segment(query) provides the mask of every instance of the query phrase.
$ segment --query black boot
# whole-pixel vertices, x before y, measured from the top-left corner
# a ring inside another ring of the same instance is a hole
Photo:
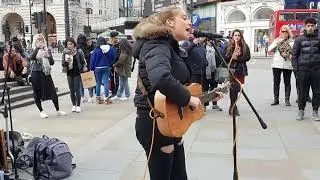
[[[279,105],[279,99],[277,98],[275,98],[273,102],[272,101],[271,106],[278,105]]]
[[[286,85],[285,88],[285,105],[287,106],[291,106],[290,102],[289,98],[290,100],[291,86],[292,85]]]
[[[279,105],[279,88],[280,88],[278,84],[274,83],[273,89],[274,93],[274,100],[271,104],[271,106],[278,105]]]
[[[289,98],[286,98],[285,101],[285,105],[287,106],[291,106],[291,104]]]

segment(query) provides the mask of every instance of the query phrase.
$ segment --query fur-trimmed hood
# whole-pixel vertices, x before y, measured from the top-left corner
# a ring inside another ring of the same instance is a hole
[[[141,49],[145,43],[145,42],[149,41],[148,44],[156,44],[160,42],[158,41],[175,41],[172,36],[170,28],[166,26],[160,25],[158,25],[147,20],[146,21],[140,22],[135,28],[133,34],[133,36],[136,40],[134,45],[133,46],[133,56],[137,59],[139,59],[139,56]]]
[[[160,25],[155,24],[148,21],[142,21],[144,22],[140,22],[134,29],[133,35],[135,39],[153,39],[164,36],[167,36],[172,33],[170,28],[166,26]]]

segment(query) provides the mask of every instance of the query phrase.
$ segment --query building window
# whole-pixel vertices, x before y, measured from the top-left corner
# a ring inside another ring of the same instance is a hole
[[[235,10],[237,11],[234,11],[230,14],[228,18],[228,22],[232,23],[233,22],[242,22],[246,20],[245,14],[241,11],[239,10]]]
[[[99,10],[99,15],[102,15],[102,10]]]
[[[272,9],[268,8],[263,8],[259,10],[254,14],[253,19],[254,20],[269,20],[271,15],[272,15],[273,11]]]

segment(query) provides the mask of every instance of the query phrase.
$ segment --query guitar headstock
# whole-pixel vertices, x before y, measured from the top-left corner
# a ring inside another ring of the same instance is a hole
[[[225,94],[229,92],[229,89],[231,85],[230,81],[226,81],[224,82],[218,87],[217,87],[215,92],[221,92]]]
[[[208,102],[212,101],[212,100],[215,96],[214,94],[217,92],[221,92],[225,94],[227,94],[229,91],[229,89],[231,85],[230,81],[226,81],[224,82],[218,87],[212,90],[213,91],[205,92],[200,98],[201,102],[205,103]]]

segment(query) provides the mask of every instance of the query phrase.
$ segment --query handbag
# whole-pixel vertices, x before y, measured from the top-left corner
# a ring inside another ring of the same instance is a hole
[[[222,66],[221,64],[217,69],[216,67],[215,81],[219,83],[219,84],[224,82],[229,79],[229,72],[227,68],[223,67]]]
[[[96,86],[96,81],[95,76],[93,71],[87,71],[89,72],[82,73],[80,74],[83,86],[86,89],[91,88]]]

